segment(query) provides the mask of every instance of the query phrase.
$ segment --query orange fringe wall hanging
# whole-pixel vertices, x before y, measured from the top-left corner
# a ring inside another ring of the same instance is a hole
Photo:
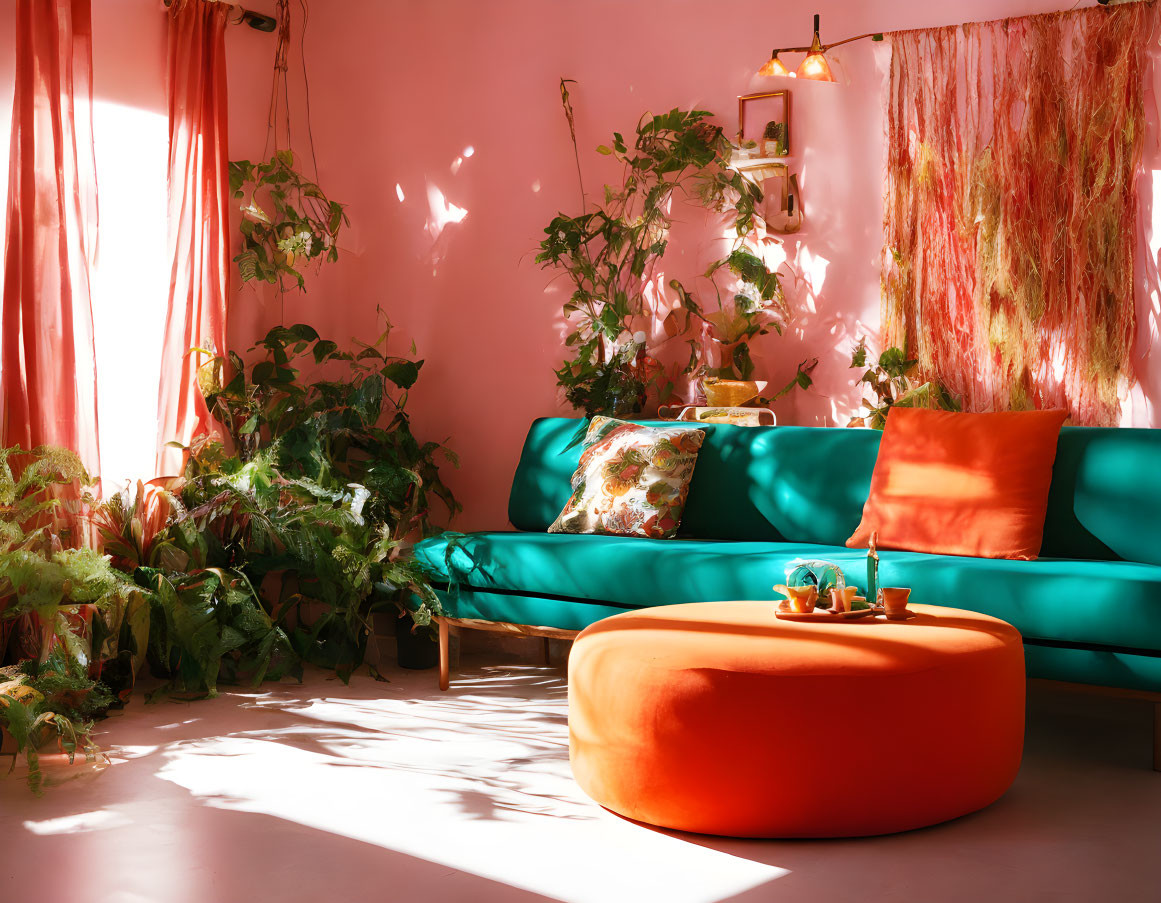
[[[1136,181],[1144,129],[1143,98],[1146,48],[1157,14],[1151,3],[1131,4],[891,34],[882,316],[885,345],[902,345],[919,360],[923,378],[937,378],[962,397],[967,411],[1065,407],[1076,424],[1116,425],[1119,412],[1118,392],[1132,379],[1131,354],[1136,328],[1133,287],[1137,213]]]

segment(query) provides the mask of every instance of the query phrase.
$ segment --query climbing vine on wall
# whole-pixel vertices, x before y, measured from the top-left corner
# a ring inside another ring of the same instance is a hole
[[[755,369],[749,346],[756,337],[781,332],[791,316],[778,273],[769,270],[755,236],[762,221],[763,192],[760,185],[729,165],[734,148],[709,111],[675,109],[659,115],[645,113],[631,136],[614,133],[611,142],[596,151],[622,164],[620,183],[605,186],[602,200],[591,200],[585,193],[567,79],[560,79],[561,96],[577,162],[583,213],[557,213],[545,230],[536,262],[566,274],[573,287],[562,308],[569,328],[563,340],[567,356],[555,375],[566,400],[579,411],[625,416],[642,412],[649,397],[662,404],[672,400],[680,376],[751,379]],[[669,246],[675,206],[687,202],[721,218],[732,243],[726,255],[709,263],[697,292],[673,278],[667,284],[677,297],[660,301],[672,308],[659,315],[666,336],[658,341],[652,338],[653,304],[662,294],[659,268]],[[689,347],[688,362],[666,370],[655,357],[658,347],[668,341],[686,342]],[[810,386],[813,362],[804,362],[779,395]],[[718,273],[733,286],[725,292],[713,280]]]

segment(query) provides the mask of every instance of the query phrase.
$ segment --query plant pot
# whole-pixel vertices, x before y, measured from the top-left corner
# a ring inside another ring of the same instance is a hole
[[[758,396],[767,383],[764,381],[719,379],[714,377],[707,377],[702,380],[702,388],[707,400],[707,404],[712,407],[738,407]]]
[[[438,647],[429,629],[423,628],[412,631],[410,618],[404,618],[397,622],[396,642],[398,663],[400,667],[411,670],[424,670],[434,668],[438,662]]]

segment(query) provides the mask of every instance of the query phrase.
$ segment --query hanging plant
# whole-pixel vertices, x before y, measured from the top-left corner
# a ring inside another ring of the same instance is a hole
[[[306,284],[300,268],[312,260],[333,262],[338,260],[338,238],[341,228],[350,224],[344,206],[327,198],[318,185],[302,176],[294,167],[294,154],[288,150],[277,150],[268,162],[258,163],[245,160],[229,162],[230,187],[234,198],[245,202],[241,209],[243,217],[241,225],[242,247],[235,259],[243,282],[262,281],[278,285],[284,291],[283,278],[290,278],[303,291]]]

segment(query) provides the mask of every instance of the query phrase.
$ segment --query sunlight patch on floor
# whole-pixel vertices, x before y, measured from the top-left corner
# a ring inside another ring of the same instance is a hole
[[[289,706],[270,699],[254,700],[253,710],[278,708],[295,721],[293,725],[244,730],[167,747],[158,777],[182,787],[210,807],[272,816],[390,849],[564,901],[605,901],[614,885],[621,899],[661,899],[675,903],[714,903],[779,877],[785,870],[693,844],[620,819],[592,803],[574,784],[568,764],[565,691],[562,678],[534,671],[527,676],[478,672],[460,678],[451,694],[419,700],[393,695],[380,699],[315,698]]]
[[[26,820],[22,824],[30,833],[40,836],[63,834],[71,834],[123,826],[130,822],[129,816],[112,809],[104,809],[40,821]]]

